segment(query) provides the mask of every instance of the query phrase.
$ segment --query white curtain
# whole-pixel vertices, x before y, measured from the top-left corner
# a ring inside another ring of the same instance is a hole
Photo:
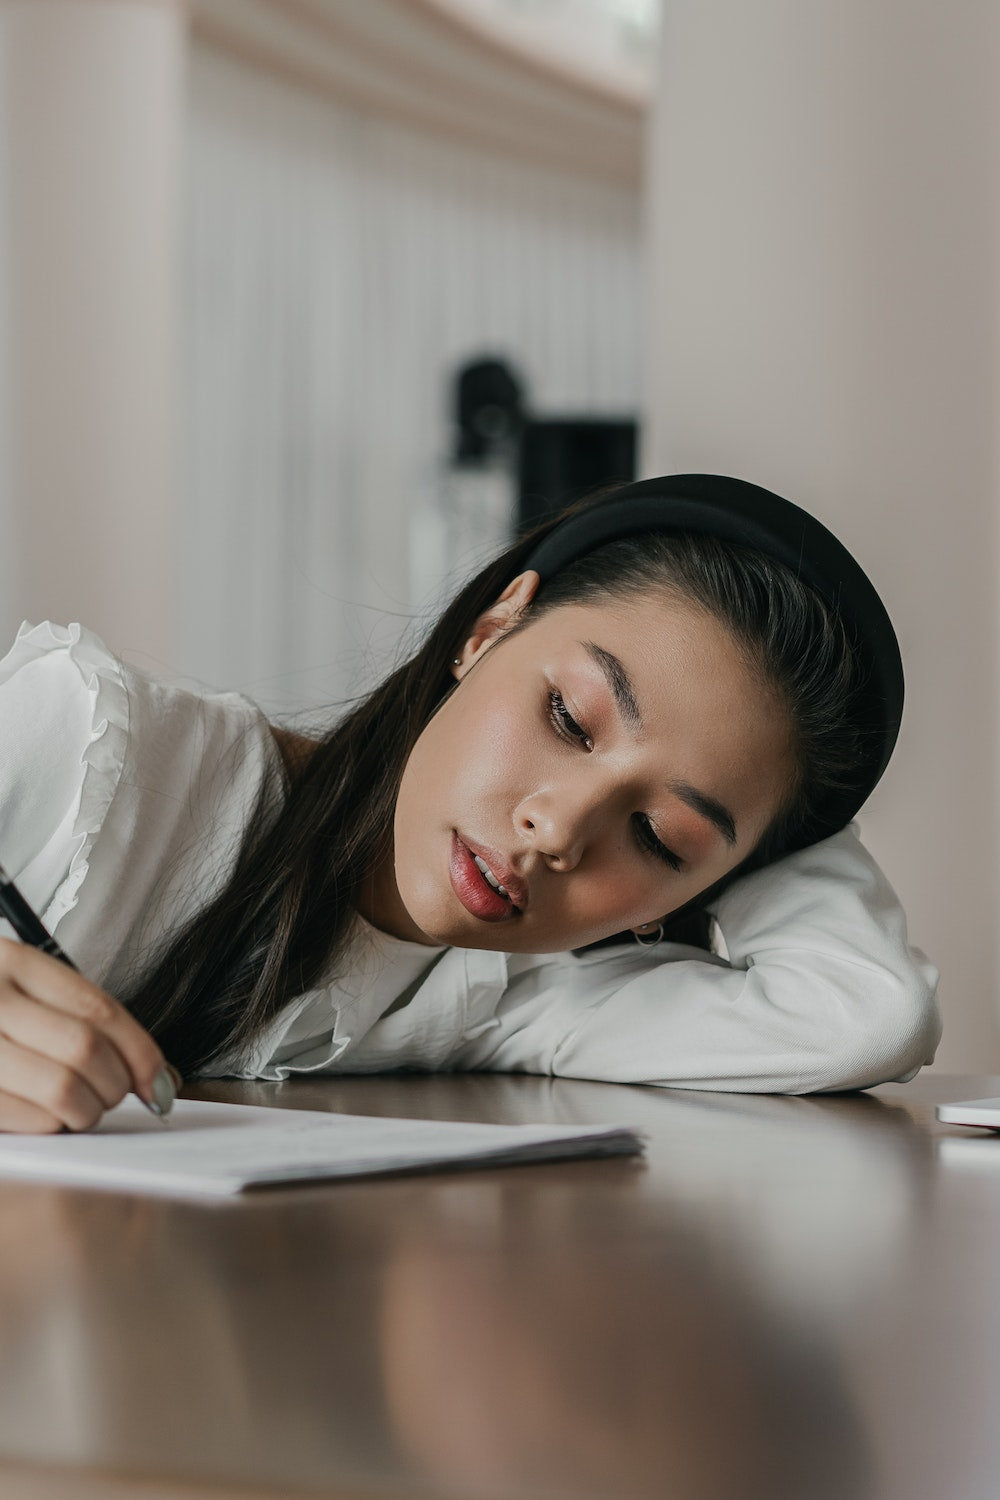
[[[562,173],[366,116],[195,45],[189,76],[184,366],[183,658],[179,667],[203,680],[248,692],[275,714],[318,707],[357,691],[385,668],[408,625],[434,612],[452,556],[436,559],[437,539],[460,531],[447,509],[463,491],[447,481],[449,380],[457,364],[482,353],[508,358],[527,378],[532,409],[544,415],[635,413],[639,399],[638,193],[634,187]],[[479,497],[484,517],[496,516],[496,496]]]

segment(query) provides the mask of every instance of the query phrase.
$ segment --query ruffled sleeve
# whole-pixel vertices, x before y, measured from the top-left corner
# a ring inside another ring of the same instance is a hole
[[[129,731],[129,705],[120,665],[97,637],[77,624],[64,627],[47,623],[22,626],[11,649],[0,663],[0,859],[51,931],[74,906],[87,873],[92,848],[120,783]]]
[[[87,977],[117,993],[125,993],[131,976],[160,942],[169,937],[227,880],[250,820],[261,807],[279,806],[286,788],[280,757],[265,715],[241,694],[194,691],[180,684],[152,679],[120,662],[97,636],[78,625],[46,625],[24,626],[0,668],[0,858],[37,911]]]

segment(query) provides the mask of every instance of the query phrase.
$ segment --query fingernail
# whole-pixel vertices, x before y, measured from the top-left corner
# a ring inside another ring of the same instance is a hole
[[[179,1092],[183,1085],[184,1081],[182,1076],[176,1068],[167,1063],[166,1067],[174,1082],[175,1088],[175,1092]]]
[[[162,1117],[169,1115],[176,1097],[176,1089],[173,1078],[168,1068],[164,1068],[158,1073],[153,1081],[151,1092],[152,1096],[148,1103],[153,1112]]]

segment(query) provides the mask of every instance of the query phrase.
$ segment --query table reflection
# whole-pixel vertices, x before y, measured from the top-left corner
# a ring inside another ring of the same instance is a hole
[[[450,1118],[633,1124],[648,1135],[647,1156],[296,1188],[217,1206],[0,1183],[0,1447],[7,1456],[292,1487],[357,1482],[453,1496],[650,1496],[862,1499],[875,1491],[870,1404],[846,1353],[845,1330],[896,1316],[885,1296],[928,1209],[933,1143],[905,1111],[866,1097],[807,1099],[709,1095],[530,1078],[332,1080],[303,1089],[242,1087],[245,1101]],[[203,1097],[238,1097],[219,1085],[199,1091]]]
[[[395,1248],[384,1281],[381,1335],[387,1398],[398,1440],[425,1475],[456,1495],[495,1493],[705,1497],[851,1497],[860,1500],[870,1492],[870,1463],[865,1436],[829,1349],[801,1328],[781,1322],[706,1258],[697,1226],[679,1217],[668,1240],[638,1242],[625,1259],[589,1245],[586,1214],[562,1252],[539,1229],[507,1256],[440,1246],[427,1237],[428,1225]]]

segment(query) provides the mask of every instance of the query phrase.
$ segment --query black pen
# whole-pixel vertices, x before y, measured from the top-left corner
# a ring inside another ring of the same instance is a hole
[[[78,968],[44,925],[25,899],[0,863],[0,916],[7,920],[21,941],[59,960],[78,973]],[[158,1103],[146,1100],[137,1095],[147,1109],[164,1123],[170,1106],[165,1109]]]

